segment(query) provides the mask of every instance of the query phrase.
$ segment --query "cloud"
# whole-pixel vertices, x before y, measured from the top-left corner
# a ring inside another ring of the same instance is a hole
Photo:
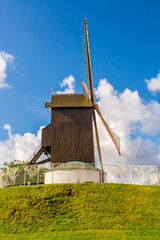
[[[12,133],[11,126],[8,124],[4,124],[4,129],[7,130],[8,130],[8,135],[11,136],[11,131]]]
[[[98,86],[95,90],[95,94],[98,100],[98,104],[104,118],[109,125],[121,139],[121,148],[122,156],[119,156],[99,117],[97,115],[97,119],[102,155],[102,160],[104,164],[125,164],[132,165],[149,164],[160,165],[160,146],[157,146],[155,142],[151,140],[160,133],[160,104],[156,101],[152,100],[146,103],[140,97],[137,91],[132,91],[127,88],[122,92],[120,93],[105,79],[100,79]],[[12,134],[11,125],[5,124],[4,129],[8,131],[8,139],[4,141],[0,141],[0,153],[1,159],[0,166],[2,166],[5,161],[22,160],[27,160],[32,154],[41,142],[41,132],[42,126],[36,134],[28,132],[23,135],[17,134]],[[69,77],[64,79],[61,84],[62,87],[67,87],[63,93],[74,89],[75,79],[71,74]]]
[[[6,83],[7,74],[6,73],[7,63],[9,63],[13,61],[14,60],[14,56],[3,51],[1,52],[0,53],[0,89],[7,88],[11,88],[12,86]]]
[[[1,158],[0,163],[0,167],[2,167],[5,161],[10,162],[14,160],[22,160],[27,161],[29,158],[34,152],[41,142],[41,131],[43,127],[40,127],[40,128],[37,133],[38,134],[33,134],[29,132],[24,134],[25,135],[16,134],[12,134],[12,130],[10,125],[9,124],[5,124],[4,127],[4,129],[8,131],[8,139],[4,141],[0,141],[0,154]]]
[[[160,72],[159,72],[156,78],[152,78],[149,80],[145,80],[145,81],[147,84],[147,89],[152,92],[155,93],[160,92]]]
[[[65,88],[64,91],[58,91],[55,93],[60,94],[70,94],[75,92],[75,79],[71,74],[70,76],[65,78],[60,84],[61,88]]]
[[[160,131],[160,104],[153,100],[147,103],[144,102],[140,97],[137,91],[132,92],[131,90],[125,89],[122,93],[118,93],[113,87],[105,78],[99,81],[99,85],[95,91],[96,96],[98,99],[98,104],[101,110],[103,116],[106,121],[109,125],[121,139],[121,147],[122,157],[118,157],[118,155],[105,129],[100,120],[97,116],[100,139],[102,151],[103,161],[104,163],[121,164],[160,164],[160,152],[155,143],[146,137],[143,139],[140,135],[147,136],[152,136],[157,135]],[[138,137],[132,140],[133,135]],[[143,158],[137,158],[137,156],[143,156]]]

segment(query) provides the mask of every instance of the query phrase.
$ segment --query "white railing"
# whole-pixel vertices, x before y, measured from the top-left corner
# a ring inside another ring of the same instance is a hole
[[[151,165],[115,165],[103,164],[103,169],[106,174],[106,182],[111,183],[125,183],[129,184],[150,185],[160,185],[160,167]],[[62,168],[62,164],[56,163],[51,165],[50,163],[44,163],[46,164],[36,165],[27,165],[19,167],[13,168],[7,168],[4,170],[0,171],[0,187],[3,187],[19,185],[42,184],[44,183],[44,177],[45,173],[53,168],[59,166],[57,167]],[[100,164],[88,164],[91,166],[93,165],[100,169]],[[69,175],[70,166],[69,164],[67,169]],[[77,163],[75,161],[75,168]],[[83,163],[81,167],[82,169],[83,167]],[[73,163],[72,165],[72,170],[73,168]]]

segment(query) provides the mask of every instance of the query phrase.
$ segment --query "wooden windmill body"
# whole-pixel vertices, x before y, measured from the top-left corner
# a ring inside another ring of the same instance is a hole
[[[42,130],[42,147],[47,148],[51,155],[51,163],[62,163],[72,161],[80,161],[90,163],[94,163],[94,153],[93,140],[92,117],[92,105],[90,100],[83,94],[62,94],[58,95],[52,95],[51,102],[46,102],[45,106],[51,110],[51,124],[46,127]]]
[[[93,83],[91,65],[89,45],[88,37],[87,22],[85,18],[84,21],[83,46],[84,67],[85,71],[85,80],[86,84],[81,80],[83,88],[84,94],[66,94],[52,95],[51,102],[46,102],[45,106],[51,110],[51,124],[50,124],[42,130],[42,142],[41,147],[38,151],[33,157],[28,164],[35,164],[40,156],[43,152],[47,155],[47,159],[40,162],[43,163],[49,161],[52,163],[57,163],[61,164],[73,161],[87,163],[95,163],[94,153],[93,134],[93,127],[92,121],[94,124],[95,131],[98,153],[101,166],[101,171],[103,174],[103,167],[99,141],[97,124],[96,119],[96,114],[100,117],[101,121],[112,140],[120,156],[120,139],[106,123],[94,98],[93,89]]]

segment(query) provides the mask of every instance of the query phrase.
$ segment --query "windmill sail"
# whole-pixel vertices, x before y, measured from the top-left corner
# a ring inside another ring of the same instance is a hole
[[[111,138],[116,148],[119,155],[121,155],[120,150],[120,139],[108,125],[105,121],[102,115],[96,102],[94,100],[94,107],[98,114],[103,124]],[[90,99],[91,99],[91,95],[89,90],[83,81],[81,79],[81,81],[83,88]]]
[[[89,44],[88,36],[87,21],[88,20],[84,19],[83,42],[83,56],[84,70],[86,86],[82,80],[81,80],[83,88],[83,91],[87,94],[90,99],[92,103],[93,109],[92,114],[93,112],[93,118],[95,129],[96,138],[97,144],[98,153],[102,171],[103,173],[103,168],[101,154],[99,141],[97,125],[96,120],[96,116],[95,111],[97,112],[104,126],[111,138],[119,154],[120,155],[121,155],[120,150],[120,139],[114,132],[107,124],[104,119],[94,99],[93,86],[92,72],[91,65],[90,55]]]
[[[117,150],[119,155],[121,155],[120,150],[120,139],[115,133],[108,125],[105,121],[101,113],[97,104],[95,102],[95,108],[103,124],[111,138],[113,143],[114,143],[115,146]]]
[[[89,43],[88,36],[87,21],[88,20],[84,19],[84,24],[83,41],[83,54],[84,70],[86,83],[89,89],[89,95],[93,106],[94,102],[93,85],[92,75],[91,64],[90,56]],[[94,106],[92,111],[93,115],[93,118],[95,129],[96,138],[98,153],[101,166],[102,175],[103,177],[103,168],[101,155],[99,139],[98,134],[97,124],[96,121],[95,109]]]

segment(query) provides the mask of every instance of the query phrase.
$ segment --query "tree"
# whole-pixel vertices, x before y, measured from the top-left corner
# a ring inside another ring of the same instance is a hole
[[[3,172],[4,171],[8,169],[6,168],[14,168],[18,167],[19,168],[25,165],[27,163],[24,161],[19,160],[15,160],[11,162],[9,162],[5,161],[2,168],[0,168]]]

